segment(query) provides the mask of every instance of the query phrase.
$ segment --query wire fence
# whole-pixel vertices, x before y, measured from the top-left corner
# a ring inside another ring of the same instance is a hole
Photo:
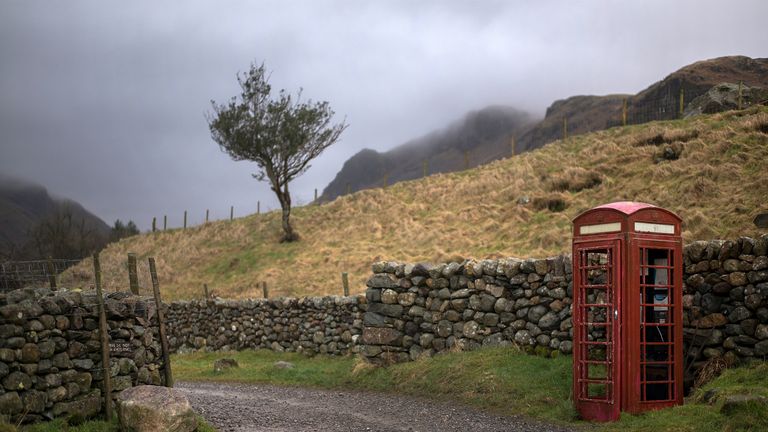
[[[617,127],[684,118],[691,108],[691,102],[708,92],[712,88],[706,86],[700,87],[682,82],[675,82],[664,86],[650,89],[635,95],[597,97],[595,102],[587,102],[583,105],[570,109],[565,109],[566,115],[546,117],[537,127],[531,138],[509,136],[508,141],[508,148],[503,154],[481,155],[471,150],[463,150],[457,161],[448,166],[440,166],[437,161],[426,158],[409,165],[409,173],[402,173],[403,167],[375,174],[374,180],[367,179],[360,185],[354,185],[350,182],[346,182],[344,191],[338,195],[348,195],[357,190],[381,187],[385,188],[397,182],[425,177],[437,173],[469,169],[505,157],[511,157],[559,139],[567,139],[577,135]],[[193,225],[188,220],[188,210],[183,211],[183,221],[179,226],[171,227],[168,222],[168,216],[154,217],[151,222],[151,232],[179,229],[185,230],[194,226],[203,226],[211,222],[210,213],[206,208],[204,222]],[[741,109],[756,105],[768,105],[768,99],[752,99],[746,86],[742,99],[742,83],[738,83],[738,95],[733,109]],[[318,189],[314,189],[314,199],[307,204],[319,204]],[[230,221],[234,220],[234,206],[230,206],[228,216]],[[256,215],[262,213],[260,201],[257,201]],[[216,220],[226,220],[225,216]]]
[[[80,286],[93,280],[92,274],[81,271],[67,271],[81,262],[83,260],[69,259],[49,259],[47,260],[25,261],[9,261],[0,263],[0,292],[4,292],[25,287],[47,287],[54,288],[65,287],[72,288]]]

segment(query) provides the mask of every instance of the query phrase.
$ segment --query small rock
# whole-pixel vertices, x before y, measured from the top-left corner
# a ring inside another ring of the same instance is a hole
[[[274,367],[278,369],[292,369],[296,366],[294,364],[289,362],[283,361],[278,361],[273,364]]]
[[[0,415],[11,415],[19,413],[23,410],[23,406],[22,401],[18,393],[14,391],[15,392],[8,392],[0,395]]]
[[[398,293],[395,291],[391,289],[386,289],[382,292],[381,297],[381,301],[386,304],[394,304],[398,303]]]
[[[3,379],[2,383],[5,389],[9,391],[13,391],[26,390],[31,389],[32,385],[32,381],[30,377],[26,374],[22,372],[16,371],[11,373]]]
[[[728,319],[724,315],[720,313],[714,313],[697,320],[695,320],[691,323],[691,327],[705,329],[723,326],[728,323]]]
[[[221,373],[229,369],[234,368],[239,368],[238,364],[235,359],[229,358],[222,358],[224,359],[219,359],[214,362],[213,369],[215,373]]]
[[[726,397],[720,410],[720,412],[726,415],[731,415],[742,410],[747,410],[751,411],[755,405],[768,406],[768,398],[756,395],[737,394]]]

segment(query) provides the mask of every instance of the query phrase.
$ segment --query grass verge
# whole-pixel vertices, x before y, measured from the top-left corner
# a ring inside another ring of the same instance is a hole
[[[87,421],[78,425],[69,425],[65,419],[58,419],[48,422],[17,427],[10,424],[0,422],[0,432],[119,432],[119,425],[116,418],[110,422],[99,420],[93,420]],[[196,432],[216,432],[216,429],[208,423],[202,417],[198,416],[198,427]]]
[[[549,422],[599,430],[662,431],[711,431],[768,430],[768,405],[756,403],[726,415],[720,410],[726,397],[736,394],[768,396],[768,364],[758,363],[725,371],[723,375],[696,391],[684,406],[637,415],[622,414],[620,422],[603,425],[592,425],[578,420],[570,398],[571,378],[571,361],[570,357],[545,358],[527,355],[513,348],[491,348],[469,352],[451,353],[385,368],[375,368],[351,357],[334,358],[322,356],[310,358],[299,354],[264,351],[249,351],[225,353],[196,353],[172,356],[176,380],[259,383],[390,392],[435,399],[455,401],[503,415],[522,415]],[[213,373],[212,366],[214,360],[225,357],[235,358],[241,367],[221,373]],[[292,362],[296,367],[281,370],[273,365],[280,360]],[[707,392],[717,394],[709,403],[699,402]]]

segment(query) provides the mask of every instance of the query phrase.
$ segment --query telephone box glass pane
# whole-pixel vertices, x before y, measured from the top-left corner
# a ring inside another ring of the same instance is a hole
[[[641,401],[668,401],[674,398],[673,366],[675,362],[673,344],[674,330],[673,326],[674,308],[679,306],[671,302],[674,297],[673,286],[673,261],[674,255],[672,249],[662,249],[640,248],[640,315],[641,339],[640,343],[641,363]]]

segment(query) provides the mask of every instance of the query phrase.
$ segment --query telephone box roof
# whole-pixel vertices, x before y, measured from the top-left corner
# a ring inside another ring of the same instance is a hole
[[[651,204],[631,201],[620,201],[598,206],[588,210],[580,214],[573,219],[575,223],[588,215],[593,213],[607,210],[616,212],[628,217],[644,209],[660,211],[669,214],[679,221],[682,219],[676,214],[671,211]]]
[[[628,215],[632,214],[639,210],[646,208],[657,208],[659,207],[649,204],[640,202],[626,201],[621,201],[619,202],[615,202],[595,207],[595,209],[611,209],[616,210]]]

